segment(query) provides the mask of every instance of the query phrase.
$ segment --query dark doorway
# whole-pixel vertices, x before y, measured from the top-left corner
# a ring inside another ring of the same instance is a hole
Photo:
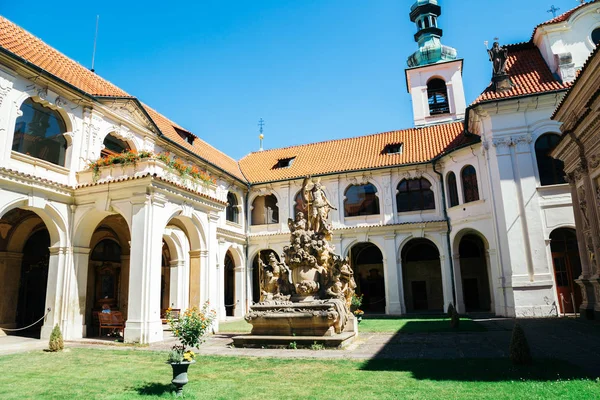
[[[226,316],[234,316],[235,302],[235,266],[233,258],[229,250],[226,254],[224,262],[224,297],[226,313]]]
[[[353,268],[356,284],[357,282],[356,294],[363,297],[361,309],[367,313],[385,313],[386,309],[385,283],[383,265],[383,255],[377,246],[371,243],[364,242],[355,245],[350,249],[351,264]]]
[[[426,310],[428,309],[427,294],[427,288],[426,281],[412,281],[411,283],[413,303],[413,308],[415,311]]]
[[[562,228],[553,231],[550,236],[551,242],[550,241],[554,270],[557,294],[560,309],[562,313],[573,313],[578,310],[582,300],[581,292],[579,287],[575,281],[581,274],[581,266],[576,235],[574,229]]]
[[[443,311],[444,307],[443,288],[442,283],[441,266],[439,252],[435,244],[427,239],[413,239],[404,246],[401,253],[402,257],[402,266],[404,297],[407,312],[439,311]]]
[[[32,234],[24,245],[21,272],[21,284],[19,292],[19,297],[17,309],[17,317],[16,321],[19,327],[24,327],[33,323],[42,317],[45,313],[47,282],[48,277],[50,236],[46,229],[42,229]],[[20,332],[23,336],[40,337],[42,323],[28,329]]]
[[[489,312],[491,309],[491,299],[490,288],[484,242],[478,235],[472,234],[466,234],[461,239],[459,244],[460,268],[462,284],[464,304],[467,312]]]

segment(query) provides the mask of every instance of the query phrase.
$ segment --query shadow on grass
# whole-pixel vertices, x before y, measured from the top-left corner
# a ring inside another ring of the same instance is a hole
[[[361,370],[368,371],[403,371],[410,372],[413,378],[423,380],[447,381],[482,382],[518,381],[548,381],[582,379],[589,379],[590,376],[577,367],[562,360],[550,359],[535,360],[534,364],[530,366],[513,366],[509,359],[505,358],[477,359],[422,359],[397,360],[381,359],[376,358],[367,361],[361,366]]]
[[[164,394],[173,392],[175,390],[171,384],[155,383],[147,383],[142,385],[135,388],[139,395],[152,396],[159,396]]]

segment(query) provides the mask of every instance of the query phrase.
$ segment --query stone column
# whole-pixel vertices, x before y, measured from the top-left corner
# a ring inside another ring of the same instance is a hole
[[[201,277],[202,273],[202,269],[201,265],[206,265],[201,262],[201,253],[204,251],[198,250],[193,250],[189,252],[190,262],[189,281],[189,306],[191,307],[195,306],[199,307],[201,303],[201,285],[202,281]]]
[[[65,260],[67,251],[67,247],[51,247],[50,250],[46,296],[46,308],[44,312],[50,309],[42,327],[41,334],[41,339],[48,339],[55,324],[59,324],[64,337],[69,338],[69,330],[67,327],[67,321],[62,319],[67,317],[62,315],[63,307],[63,302],[69,302],[69,297],[65,290]]]
[[[207,238],[209,254],[207,258],[208,263],[207,266],[207,288],[208,300],[212,303],[212,307],[217,307],[219,297],[219,286],[218,284],[220,279],[218,274],[222,271],[218,267],[220,258],[219,245],[216,231],[219,218],[218,214],[214,213],[210,213],[208,216],[208,229]],[[220,314],[218,318],[222,317]]]
[[[185,260],[170,260],[170,276],[169,299],[169,307],[179,309],[185,308],[182,301],[182,292],[184,288],[183,281],[183,271],[185,268]]]
[[[128,316],[125,331],[125,342],[150,343],[163,340],[163,334],[160,312],[162,237],[165,227],[160,224],[161,217],[160,212],[164,206],[164,201],[155,195],[148,195],[144,201],[132,202],[132,215],[131,256],[128,299]]]
[[[589,263],[592,275],[590,280],[593,287],[594,319],[600,319],[600,230],[599,213],[596,204],[596,192],[586,164],[584,164],[583,173],[583,186],[585,189],[585,197],[589,230],[587,234],[588,242],[588,249],[591,255],[590,258],[594,261]],[[589,297],[588,302],[593,301]],[[582,213],[584,211],[582,206]]]
[[[10,252],[0,252],[0,282],[2,282],[2,291],[0,291],[0,327],[10,328],[16,328],[16,315],[18,304],[22,258],[22,253]]]
[[[244,305],[242,299],[244,299],[244,282],[245,270],[243,261],[240,265],[235,267],[234,272],[234,280],[235,278],[234,289],[235,293],[234,298],[235,301],[234,314],[235,317],[242,317],[244,314]]]
[[[386,293],[386,314],[401,314],[402,310],[400,298],[400,292],[398,286],[399,282],[398,275],[399,270],[397,260],[395,234],[392,234],[384,236],[384,274]]]
[[[73,307],[73,324],[74,328],[81,327],[81,329],[73,330],[72,334],[72,338],[79,338],[87,336],[86,314],[88,306],[87,301],[88,272],[89,270],[89,256],[91,249],[82,247],[73,247],[72,253],[73,255],[73,262],[76,279],[76,287],[74,291],[78,299],[77,303],[78,307]]]
[[[457,312],[462,314],[466,312],[466,308],[464,302],[464,297],[462,283],[462,277],[460,261],[460,254],[453,254],[453,258],[454,276],[453,278],[455,283],[456,303],[455,305]]]
[[[593,274],[590,264],[589,253],[587,248],[586,237],[583,230],[588,230],[581,213],[579,195],[577,189],[577,183],[573,174],[568,174],[567,179],[570,185],[576,229],[576,233],[582,271],[581,276],[576,277],[575,281],[579,286],[582,297],[582,302],[579,309],[580,316],[583,318],[591,318],[593,314],[595,297],[593,283],[589,280]]]
[[[439,236],[439,242],[441,246],[440,257],[440,263],[442,279],[443,294],[444,302],[444,306],[443,310],[446,311],[450,303],[454,303],[452,288],[453,287],[452,280],[454,278],[451,272],[451,268],[450,259],[451,255],[447,254],[448,250],[447,245],[447,232],[442,232]]]

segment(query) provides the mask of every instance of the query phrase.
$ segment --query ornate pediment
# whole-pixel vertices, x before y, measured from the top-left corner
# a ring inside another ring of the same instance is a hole
[[[142,126],[152,131],[156,131],[153,122],[149,119],[144,111],[134,99],[106,99],[102,99],[99,101],[110,110],[124,119],[134,124]]]

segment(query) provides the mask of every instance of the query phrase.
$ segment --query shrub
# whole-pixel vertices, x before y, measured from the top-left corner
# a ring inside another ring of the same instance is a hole
[[[458,329],[459,327],[460,321],[460,317],[458,313],[455,308],[452,308],[452,313],[450,321],[450,325],[452,329]]]
[[[514,365],[530,365],[532,362],[532,358],[527,340],[524,332],[519,323],[515,321],[515,323],[509,348],[509,355],[511,360]]]
[[[64,348],[64,344],[62,334],[58,324],[56,324],[51,333],[49,341],[49,351],[53,352],[62,351]]]
[[[204,342],[204,338],[216,317],[216,312],[209,308],[209,302],[206,302],[201,309],[194,307],[188,309],[176,318],[172,315],[170,309],[167,310],[167,319],[174,336],[178,338],[183,348],[184,353],[188,347],[194,347],[198,348]]]

